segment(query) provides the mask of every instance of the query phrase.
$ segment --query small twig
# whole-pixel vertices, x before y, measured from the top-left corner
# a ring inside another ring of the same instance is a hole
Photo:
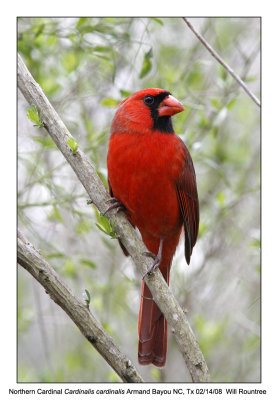
[[[191,30],[207,49],[211,54],[227,71],[239,84],[251,98],[260,108],[261,104],[258,98],[249,90],[247,86],[238,75],[233,70],[218,54],[204,38],[193,26],[188,20],[187,18],[183,17],[183,19]]]
[[[85,303],[78,299],[65,284],[56,272],[26,238],[22,232],[18,231],[18,263],[30,273],[45,289],[54,302],[58,304],[68,315],[77,326],[86,338],[102,356],[124,382],[143,382],[142,378],[130,360],[122,353],[113,340],[103,328],[88,308]]]

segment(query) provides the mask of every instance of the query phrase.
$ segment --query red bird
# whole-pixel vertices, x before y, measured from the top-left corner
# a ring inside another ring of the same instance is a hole
[[[185,240],[185,257],[188,264],[197,239],[199,223],[199,207],[195,173],[193,164],[189,151],[181,139],[174,133],[171,116],[184,110],[183,105],[167,91],[155,88],[141,90],[133,94],[120,103],[112,123],[107,160],[108,170],[108,179],[111,196],[118,200],[109,209],[121,204],[130,223],[139,229],[146,247],[155,257],[153,268],[158,266],[169,286],[169,276],[172,259],[179,241],[183,228]],[[167,322],[160,310],[152,299],[152,294],[143,279],[138,328],[139,337],[138,352],[138,360],[140,364],[146,365],[151,363],[159,367],[163,367],[166,361],[167,343]],[[127,251],[120,242],[124,252],[128,256]]]

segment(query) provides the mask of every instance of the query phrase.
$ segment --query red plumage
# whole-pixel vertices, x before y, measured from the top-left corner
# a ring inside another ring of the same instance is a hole
[[[160,260],[159,267],[168,285],[171,262],[180,238],[183,226],[185,241],[185,257],[188,264],[197,239],[199,222],[199,208],[195,174],[192,160],[188,150],[183,142],[174,132],[172,127],[171,116],[184,109],[182,105],[165,90],[152,88],[143,90],[133,94],[120,103],[112,123],[107,160],[110,193],[124,205],[126,214],[132,225],[137,227],[140,231],[144,242],[149,251],[157,255],[161,239],[163,239],[162,256]],[[152,363],[159,367],[164,366],[166,361],[167,343],[167,322],[152,298],[151,292],[143,280],[138,329],[139,336],[138,355],[139,363],[146,365]]]

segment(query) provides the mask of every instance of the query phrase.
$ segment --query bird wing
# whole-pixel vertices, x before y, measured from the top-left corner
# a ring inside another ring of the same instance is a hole
[[[176,183],[178,201],[183,220],[184,225],[185,245],[185,257],[188,264],[190,263],[190,259],[192,251],[197,239],[199,226],[199,205],[195,172],[192,160],[189,151],[184,144],[185,156],[185,161],[183,170]]]

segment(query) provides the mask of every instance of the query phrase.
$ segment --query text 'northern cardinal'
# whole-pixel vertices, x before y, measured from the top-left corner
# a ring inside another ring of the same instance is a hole
[[[158,266],[168,284],[171,263],[183,229],[185,241],[185,257],[188,264],[197,239],[199,222],[199,207],[195,173],[193,163],[188,150],[183,142],[175,133],[172,125],[171,116],[184,110],[183,105],[167,91],[155,88],[141,90],[133,94],[120,103],[112,123],[107,160],[110,194],[123,205],[126,215],[130,222],[139,229],[143,240],[149,251],[155,255],[154,266]],[[153,300],[151,293],[143,279],[138,328],[139,337],[138,352],[139,363],[146,365],[151,363],[159,367],[164,366],[166,361],[167,343],[167,322],[160,310]],[[121,244],[126,255],[128,253]]]

